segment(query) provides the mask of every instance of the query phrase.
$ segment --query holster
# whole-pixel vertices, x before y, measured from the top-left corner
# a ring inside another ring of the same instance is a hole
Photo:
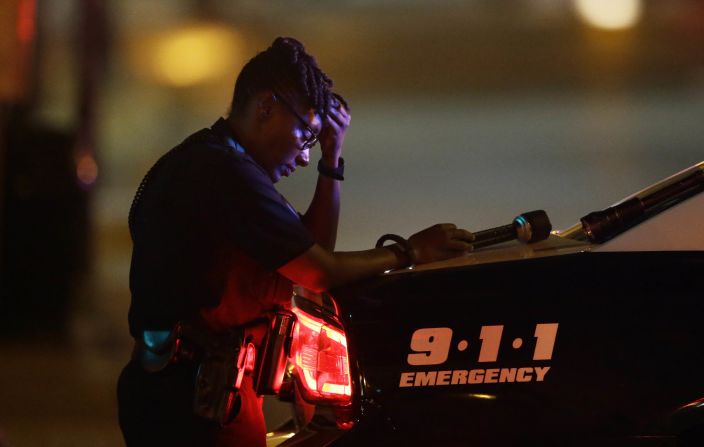
[[[290,353],[290,349],[296,317],[292,312],[281,309],[275,311],[269,322],[269,326],[264,343],[257,354],[256,365],[254,373],[254,388],[257,395],[274,395],[278,393],[285,373],[287,359]]]
[[[199,364],[195,382],[193,408],[196,415],[217,422],[223,427],[238,414],[240,405],[239,391],[246,367],[245,363],[248,350],[245,341],[244,330],[239,330],[229,334],[216,345],[205,350]]]
[[[268,320],[268,329],[263,343],[258,352],[245,334],[245,328],[267,321],[257,320],[223,333],[216,334],[202,324],[180,322],[170,331],[144,331],[143,338],[137,342],[134,356],[138,358],[143,368],[149,372],[158,372],[170,364],[186,361],[198,364],[194,388],[193,410],[195,414],[224,426],[237,416],[240,405],[239,390],[245,373],[252,373],[256,395],[275,394],[279,391],[284,374],[295,322],[295,314],[286,310],[276,310]]]
[[[245,328],[234,328],[224,333],[214,333],[202,323],[178,322],[172,330],[152,331],[144,331],[142,339],[137,341],[133,357],[139,361],[145,371],[154,373],[162,370],[171,363],[189,362],[198,365],[194,385],[193,410],[195,414],[206,419],[225,425],[235,417],[239,410],[239,403],[238,391],[247,368],[247,353],[251,356],[250,364],[254,361],[255,349],[251,343],[246,343]]]

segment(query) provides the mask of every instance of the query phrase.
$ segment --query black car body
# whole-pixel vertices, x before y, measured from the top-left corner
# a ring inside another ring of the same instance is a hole
[[[298,315],[310,316],[346,339],[346,358],[339,352],[342,346],[320,329],[309,360],[324,373],[305,377],[294,355],[302,346],[294,340],[292,363],[281,396],[296,403],[295,433],[282,446],[341,445],[452,445],[475,446],[538,445],[704,445],[704,287],[704,230],[704,185],[701,181],[704,164],[700,164],[635,195],[639,200],[654,196],[685,178],[696,178],[684,194],[664,199],[595,244],[581,224],[534,244],[511,242],[484,248],[460,258],[388,274],[320,297],[302,291],[295,299]],[[310,395],[304,382],[319,386],[329,377],[339,393]]]

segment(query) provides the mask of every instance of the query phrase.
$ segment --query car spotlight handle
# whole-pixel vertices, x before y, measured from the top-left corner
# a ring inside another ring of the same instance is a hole
[[[473,233],[475,237],[473,244],[474,248],[479,248],[503,242],[516,238],[516,232],[512,224],[502,226],[476,232]]]
[[[504,242],[511,240],[516,239],[524,243],[531,243],[540,241],[545,239],[549,236],[552,226],[546,212],[542,210],[536,210],[521,214],[515,218],[511,224],[480,231],[474,233],[475,239],[472,246],[479,248]]]

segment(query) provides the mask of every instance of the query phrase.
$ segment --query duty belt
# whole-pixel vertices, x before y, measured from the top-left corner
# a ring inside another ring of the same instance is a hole
[[[192,362],[198,365],[194,391],[194,414],[225,425],[236,416],[240,404],[238,392],[244,375],[252,372],[254,389],[257,395],[278,393],[284,374],[295,322],[295,314],[286,310],[277,310],[268,318],[262,318],[234,328],[222,333],[215,333],[202,323],[180,322],[170,331],[144,331],[142,339],[137,341],[133,355],[147,372],[158,372],[171,363]],[[261,324],[267,324],[268,330],[258,354],[245,329]]]

